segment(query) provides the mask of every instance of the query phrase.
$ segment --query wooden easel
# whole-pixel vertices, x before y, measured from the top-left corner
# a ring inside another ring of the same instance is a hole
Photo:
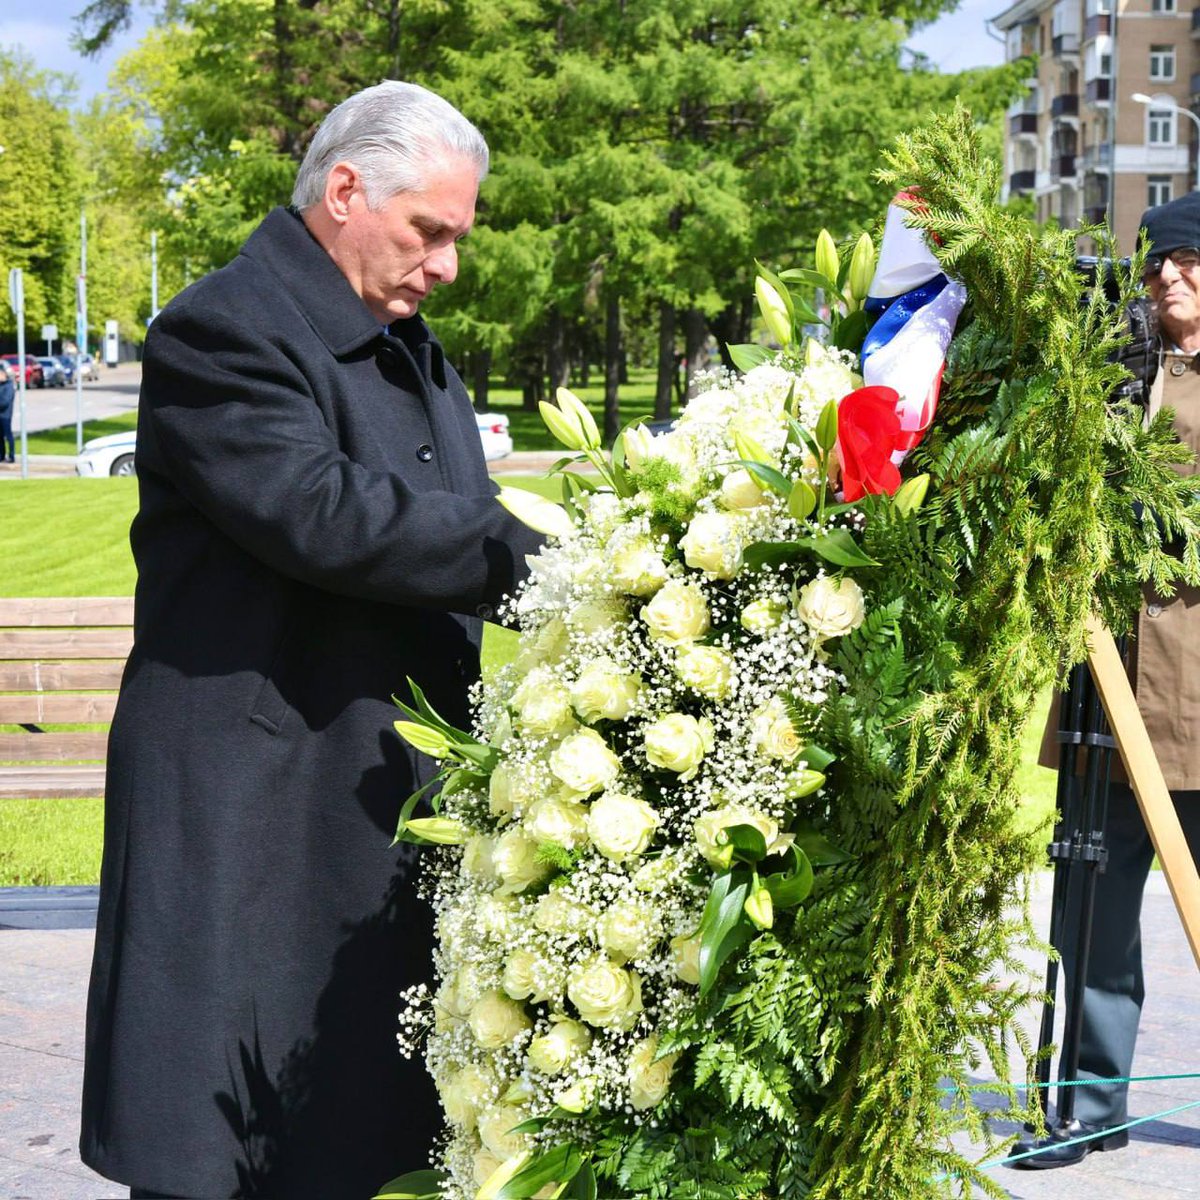
[[[1087,623],[1090,646],[1089,667],[1142,814],[1195,959],[1200,969],[1200,875],[1194,862],[1114,640],[1107,629],[1093,616]]]

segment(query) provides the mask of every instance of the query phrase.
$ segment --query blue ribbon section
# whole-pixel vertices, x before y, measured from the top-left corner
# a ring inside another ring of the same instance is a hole
[[[889,300],[868,298],[864,307],[868,313],[880,312],[881,314],[866,336],[861,353],[861,361],[864,366],[871,355],[889,342],[917,312],[931,301],[947,286],[948,280],[946,274],[938,274],[922,285]]]

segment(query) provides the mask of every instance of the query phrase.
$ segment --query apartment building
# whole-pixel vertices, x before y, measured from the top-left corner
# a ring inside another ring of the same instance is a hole
[[[1056,219],[1065,227],[1106,219],[1114,229],[1122,254],[1134,248],[1139,217],[1146,207],[1178,197],[1197,187],[1200,86],[1200,4],[1193,0],[1017,0],[989,22],[1005,38],[1007,61],[1036,53],[1037,73],[1029,78],[1030,94],[1009,109],[1005,139],[1005,194],[1033,195],[1038,220]]]

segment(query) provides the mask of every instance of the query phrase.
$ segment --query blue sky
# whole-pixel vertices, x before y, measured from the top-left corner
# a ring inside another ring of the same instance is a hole
[[[71,17],[83,7],[87,0],[38,0],[28,3],[17,0],[0,0],[0,45],[9,48],[20,44],[41,67],[75,74],[81,101],[103,90],[107,76],[121,54],[132,47],[150,23],[146,10],[138,11],[134,29],[120,38],[114,48],[96,61],[85,60],[70,48]],[[1008,7],[1004,0],[962,0],[957,10],[916,35],[909,45],[925,54],[944,71],[952,72],[975,66],[995,65],[1003,61],[1003,45],[989,37],[983,22]]]

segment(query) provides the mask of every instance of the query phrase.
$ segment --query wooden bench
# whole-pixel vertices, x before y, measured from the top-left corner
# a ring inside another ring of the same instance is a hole
[[[103,795],[108,729],[83,732],[53,728],[64,725],[109,725],[124,665],[132,644],[133,599],[127,598],[88,597],[0,599],[0,797],[74,797]]]

